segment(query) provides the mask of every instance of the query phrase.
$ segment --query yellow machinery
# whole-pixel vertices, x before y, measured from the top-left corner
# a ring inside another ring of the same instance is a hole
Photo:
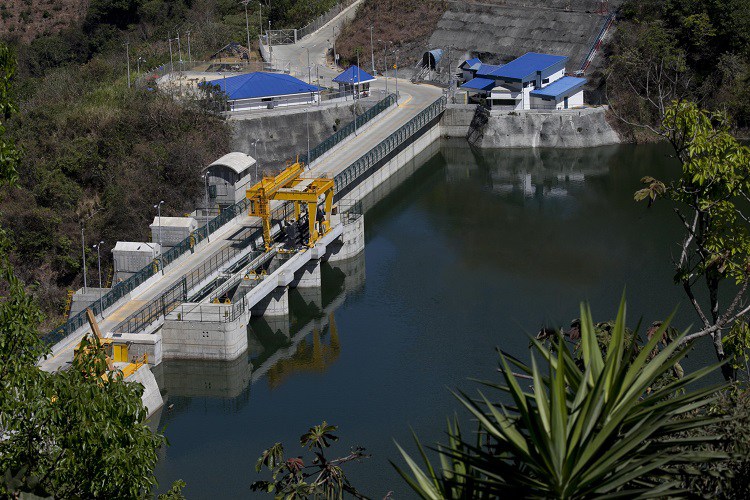
[[[147,354],[144,354],[142,358],[131,361],[129,359],[128,346],[125,344],[115,344],[114,339],[103,337],[101,333],[92,310],[88,307],[86,311],[88,321],[94,334],[98,337],[100,344],[104,350],[108,369],[113,371],[114,367],[113,362],[124,362],[129,364],[122,368],[123,377],[126,378],[134,373],[140,367],[148,362]],[[78,355],[80,345],[74,351],[74,355]]]
[[[261,217],[263,226],[263,235],[266,251],[270,250],[272,244],[271,233],[271,200],[294,201],[295,220],[299,220],[301,213],[301,204],[305,202],[307,206],[309,229],[309,239],[308,246],[313,247],[320,236],[324,235],[330,231],[330,219],[333,202],[334,180],[326,178],[303,178],[304,164],[296,162],[274,177],[265,177],[251,188],[246,191],[246,196],[249,201],[249,215]],[[316,217],[318,201],[321,195],[325,196],[325,216],[320,233],[316,227]]]

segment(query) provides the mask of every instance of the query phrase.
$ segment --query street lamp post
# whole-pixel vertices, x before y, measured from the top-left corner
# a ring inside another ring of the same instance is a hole
[[[81,227],[82,247],[82,251],[83,273],[84,287],[83,289],[85,294],[87,291],[87,279],[86,262],[85,247],[84,224],[85,224],[83,220],[81,220]]]
[[[187,30],[186,34],[187,36],[188,50],[189,64],[192,65],[191,47],[190,40],[190,36],[191,32]]]
[[[245,8],[246,22],[246,30],[247,42],[248,60],[249,64],[250,43],[249,27],[248,6],[251,0],[243,0],[241,3],[243,4]]]
[[[255,163],[255,183],[257,184],[258,180],[259,182],[258,175],[258,164],[259,162],[257,154],[257,143],[260,141],[257,138],[254,142]]]
[[[206,227],[207,241],[210,241],[210,228],[209,224],[210,218],[209,199],[208,178],[208,172],[205,172],[202,177],[204,179],[205,197],[205,205]]]
[[[309,119],[309,108],[310,107],[306,108],[306,118],[307,140],[307,168],[309,171],[310,159],[310,140]]]
[[[394,67],[395,71],[396,99],[396,104],[398,105],[399,96],[398,87],[398,49],[396,49],[395,52],[395,63]]]
[[[180,67],[180,71],[184,71],[183,62],[181,51],[181,45],[179,31],[177,33],[178,53]]]
[[[374,76],[376,72],[375,65],[374,55],[373,34],[373,26],[370,26],[371,49],[371,56],[372,70]]]
[[[379,42],[383,43],[383,54],[385,73],[385,86],[386,96],[388,93],[388,74],[387,53],[387,45],[385,41],[379,39]]]
[[[338,65],[335,42],[336,38],[336,28],[337,27],[333,26],[333,38],[332,36],[333,44],[333,51],[334,67],[337,67]]]
[[[306,48],[307,54],[307,58],[308,78],[308,84],[311,85],[311,72],[310,57],[309,48]]]
[[[126,41],[125,45],[126,47],[126,52],[127,70],[128,84],[128,88],[132,87],[131,86],[130,68],[129,63],[129,41]]]
[[[97,244],[93,245],[93,248],[97,249],[98,267],[99,289],[99,298],[100,314],[103,313],[102,302],[102,282],[101,269],[100,248],[104,241],[101,241]]]
[[[163,258],[162,256],[163,254],[161,234],[161,223],[160,208],[164,201],[162,200],[157,204],[152,207],[157,208],[158,228],[158,236],[159,252],[159,256],[160,268],[163,275],[164,273]]]
[[[169,42],[170,62],[170,72],[174,72],[173,63],[172,42],[172,41],[171,37],[170,35]]]

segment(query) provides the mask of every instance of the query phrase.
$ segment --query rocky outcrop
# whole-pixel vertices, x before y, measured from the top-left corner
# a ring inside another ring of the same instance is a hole
[[[539,147],[572,148],[591,147],[621,143],[619,135],[606,120],[606,107],[597,107],[572,110],[541,111],[537,110],[509,112],[492,112],[480,126],[473,127],[468,140],[474,145],[481,148],[516,148]]]

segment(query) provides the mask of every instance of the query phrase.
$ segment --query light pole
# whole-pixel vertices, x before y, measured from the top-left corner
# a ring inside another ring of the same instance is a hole
[[[161,223],[160,208],[164,201],[162,200],[157,204],[152,207],[157,208],[158,228],[158,236],[159,252],[159,256],[160,268],[163,275],[164,273],[163,264],[163,260],[162,256],[163,252],[161,241]]]
[[[263,29],[262,18],[262,4],[259,0],[258,4],[259,6],[259,35],[262,36]]]
[[[374,55],[373,34],[373,26],[370,26],[371,49],[371,56],[372,70],[374,76],[376,73]]]
[[[129,41],[126,41],[125,45],[126,47],[126,52],[127,70],[128,84],[128,88],[132,87],[131,86],[130,68],[129,63]]]
[[[206,225],[207,241],[210,241],[210,228],[209,224],[210,218],[208,184],[208,171],[201,175],[204,181],[205,195],[205,207]]]
[[[99,243],[91,246],[97,250],[98,266],[99,290],[100,314],[103,313],[102,304],[102,284],[101,269],[100,248],[104,241],[100,241]]]
[[[190,36],[191,32],[189,31],[186,32],[188,45],[188,50],[189,64],[192,65],[191,48],[190,40]]]
[[[398,54],[399,50],[397,48],[395,51],[395,63],[394,67],[395,71],[395,75],[396,95],[396,103],[398,107],[399,94],[398,89]]]
[[[248,61],[249,63],[250,44],[249,25],[248,8],[248,4],[249,4],[251,0],[244,0],[240,2],[244,5],[245,9],[246,21],[246,25],[247,47]]]
[[[181,51],[181,45],[179,31],[177,33],[178,53],[180,67],[180,71],[184,71],[183,65],[183,61]]]
[[[337,27],[333,26],[333,51],[334,67],[338,67],[338,61],[336,51],[335,40],[336,42],[336,28]]]
[[[140,63],[146,61],[141,57],[139,56],[137,60],[137,73],[140,74]]]
[[[83,273],[84,287],[83,289],[85,294],[87,291],[87,275],[86,266],[85,245],[84,228],[85,222],[81,219],[81,227],[82,247],[82,251]]]
[[[310,57],[309,48],[306,48],[307,53],[307,57],[308,77],[308,84],[311,85],[311,72]]]
[[[255,165],[255,182],[257,185],[258,179],[258,164],[259,162],[257,154],[257,143],[260,141],[257,138],[254,142]]]
[[[306,118],[307,140],[307,168],[309,171],[310,165],[310,140],[309,119],[309,108],[310,107],[306,108]]]
[[[172,40],[170,35],[169,42],[170,62],[170,72],[172,72],[174,71],[173,66],[173,61],[172,44]]]
[[[383,56],[384,60],[385,76],[385,86],[386,96],[388,93],[388,73],[387,68],[388,70],[387,59],[387,45],[385,41],[379,39],[379,42],[383,43]]]

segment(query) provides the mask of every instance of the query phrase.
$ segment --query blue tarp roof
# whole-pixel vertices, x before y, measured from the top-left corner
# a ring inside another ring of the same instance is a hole
[[[256,72],[214,80],[205,84],[218,85],[228,96],[230,100],[267,97],[283,95],[317,92],[319,88],[286,74]]]
[[[555,100],[559,100],[564,97],[569,96],[577,92],[587,81],[585,78],[566,76],[542,88],[531,91],[529,95],[539,97],[554,98]]]
[[[371,75],[355,65],[353,65],[332,80],[335,82],[340,83],[354,84],[368,82],[376,79]]]
[[[569,59],[565,56],[561,56],[529,52],[506,64],[489,74],[497,77],[518,80],[522,80],[533,75],[538,71],[543,71],[548,68],[557,64],[563,64]]]
[[[461,85],[461,88],[477,90],[491,90],[496,84],[495,80],[490,79],[477,77],[472,79]]]
[[[477,71],[476,76],[488,76],[492,74],[503,66],[488,64],[480,63],[479,67]]]
[[[481,60],[478,58],[473,58],[463,62],[459,67],[461,68],[465,68],[476,69],[482,64]],[[477,68],[473,67],[477,65]]]

